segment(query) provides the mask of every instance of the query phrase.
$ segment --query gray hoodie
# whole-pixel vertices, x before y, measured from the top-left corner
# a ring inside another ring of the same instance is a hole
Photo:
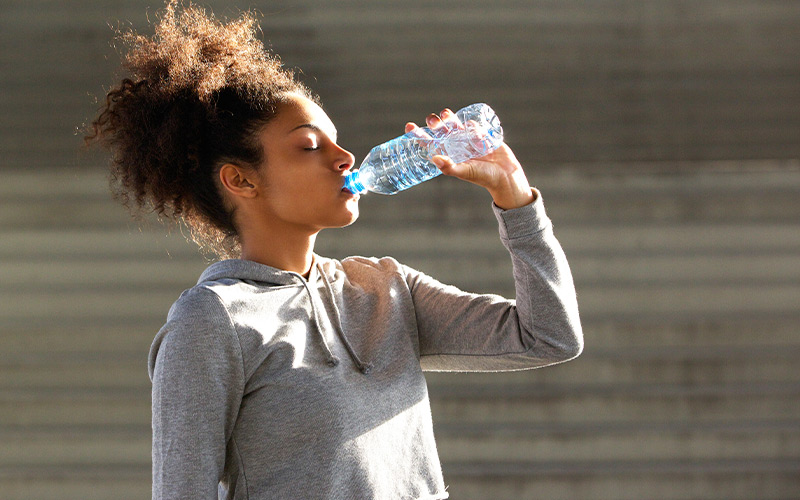
[[[539,198],[532,205],[505,212],[494,206],[502,239],[513,260],[516,302],[494,295],[475,295],[441,283],[392,259],[352,257],[339,261],[316,256],[309,278],[249,261],[229,260],[212,264],[201,276],[196,286],[183,293],[170,310],[167,322],[153,341],[148,365],[152,383],[153,499],[338,499],[437,499],[448,498],[435,445],[428,394],[422,370],[485,371],[529,369],[568,360],[580,354],[583,344],[575,292],[569,267]]]

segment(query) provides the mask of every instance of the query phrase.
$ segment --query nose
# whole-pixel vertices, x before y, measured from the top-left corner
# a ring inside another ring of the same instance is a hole
[[[336,160],[336,169],[340,171],[345,171],[349,170],[353,167],[355,162],[355,158],[353,154],[347,150],[338,145],[336,145],[338,156]]]

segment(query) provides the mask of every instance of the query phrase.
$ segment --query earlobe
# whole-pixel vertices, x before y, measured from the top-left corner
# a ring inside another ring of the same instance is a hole
[[[241,197],[250,198],[254,197],[257,193],[257,189],[252,179],[252,171],[233,164],[227,163],[220,168],[219,177],[222,185],[230,194]]]

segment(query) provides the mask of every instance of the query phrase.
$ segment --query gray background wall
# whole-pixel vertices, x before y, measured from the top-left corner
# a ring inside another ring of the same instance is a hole
[[[789,0],[404,1],[323,1],[227,2],[216,0],[203,3],[224,18],[250,6],[260,11],[264,38],[318,92],[340,132],[340,142],[361,158],[371,146],[399,134],[404,123],[446,106],[457,108],[476,101],[490,102],[503,120],[508,140],[543,195],[575,274],[587,342],[583,357],[562,366],[512,375],[429,375],[436,431],[451,496],[456,499],[790,499],[800,492],[800,206],[800,3]],[[170,304],[206,264],[176,228],[168,231],[154,221],[136,225],[108,198],[102,154],[80,152],[76,129],[93,114],[118,65],[109,24],[128,23],[142,30],[161,5],[144,1],[0,0],[0,498],[146,498],[149,490],[149,387],[145,353]],[[360,221],[349,229],[322,233],[317,251],[337,258],[349,254],[392,255],[439,278],[471,290],[512,294],[507,263],[484,192],[450,179],[439,179],[394,197],[365,196]]]

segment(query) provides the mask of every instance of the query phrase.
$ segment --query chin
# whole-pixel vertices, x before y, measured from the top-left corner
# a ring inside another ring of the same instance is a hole
[[[328,219],[321,227],[333,229],[334,228],[341,228],[346,227],[354,223],[359,218],[359,211],[357,205],[355,207]]]
[[[355,199],[347,203],[347,211],[349,216],[347,222],[341,226],[343,227],[347,226],[355,222],[358,218],[360,214],[358,200],[356,197]]]
[[[357,206],[355,210],[351,212],[351,215],[348,221],[340,227],[344,227],[348,226],[352,224],[358,219],[359,215],[359,211]]]

